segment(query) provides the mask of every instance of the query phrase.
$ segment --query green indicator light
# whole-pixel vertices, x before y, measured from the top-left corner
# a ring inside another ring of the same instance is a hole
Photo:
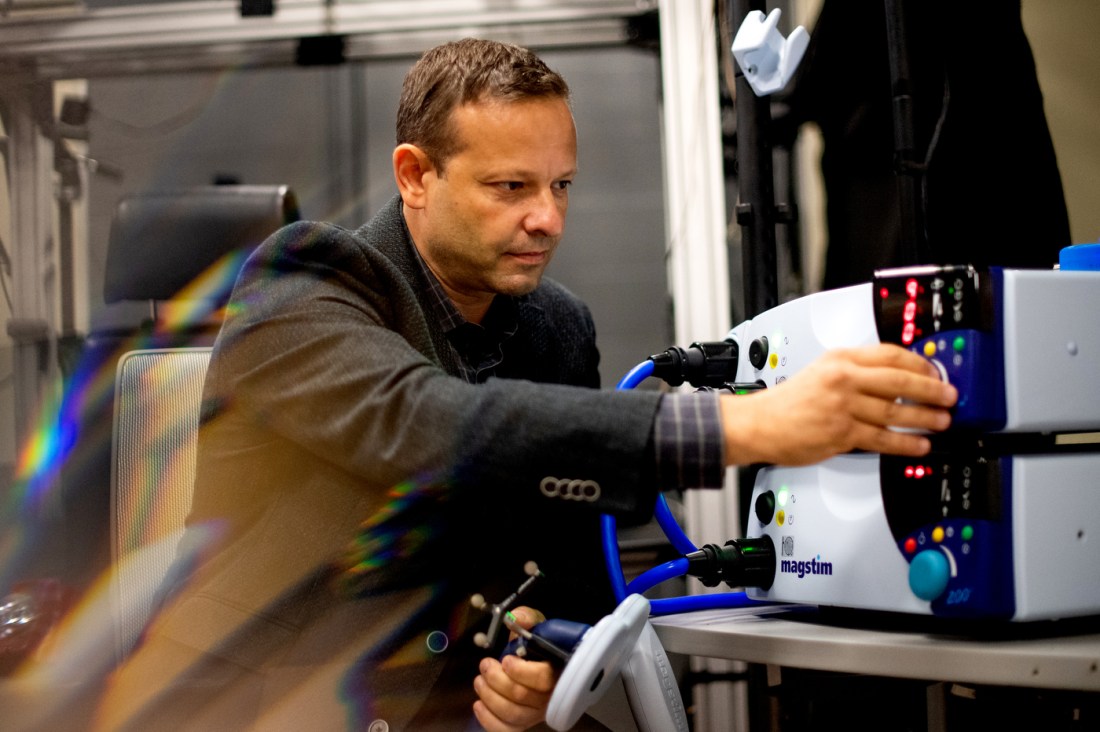
[[[954,294],[954,289],[953,287],[949,287],[947,291],[949,295],[952,294]]]
[[[961,336],[957,336],[953,341],[953,347],[955,351],[961,351],[965,348],[966,344],[965,338]]]
[[[968,541],[973,538],[974,531],[971,526],[968,525],[963,528],[961,533],[963,540]]]
[[[777,501],[779,506],[782,507],[786,505],[789,495],[789,490],[786,486],[782,486],[777,493]]]

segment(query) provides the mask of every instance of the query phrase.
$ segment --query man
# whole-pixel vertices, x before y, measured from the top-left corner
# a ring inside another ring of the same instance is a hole
[[[550,616],[594,623],[613,606],[601,569],[598,514],[610,512],[629,522],[649,518],[658,489],[720,486],[725,466],[754,462],[807,463],[856,448],[916,455],[929,449],[925,437],[888,430],[887,425],[942,430],[954,395],[919,357],[890,346],[829,355],[781,388],[745,398],[599,391],[594,328],[585,305],[542,274],[563,234],[570,186],[577,171],[576,138],[565,81],[524,48],[466,39],[429,50],[406,76],[399,107],[393,167],[399,194],[369,224],[353,232],[323,223],[297,223],[277,233],[251,257],[240,277],[209,368],[192,526],[219,527],[225,534],[191,584],[169,602],[143,645],[115,679],[114,692],[127,708],[103,716],[109,725],[279,727],[461,730],[474,719],[488,730],[523,729],[541,720],[554,679],[546,664],[480,657],[469,638],[487,624],[466,602],[474,592],[501,599],[518,583],[523,562],[534,559],[547,576],[544,592],[524,599]],[[556,487],[572,479],[588,480],[587,500],[569,500]]]

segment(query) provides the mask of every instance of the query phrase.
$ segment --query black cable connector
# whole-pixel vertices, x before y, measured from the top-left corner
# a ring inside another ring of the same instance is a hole
[[[685,555],[689,562],[687,574],[697,578],[707,587],[715,587],[722,581],[731,587],[756,587],[766,590],[773,584],[776,570],[776,555],[773,542],[769,535],[753,538],[746,538],[727,541],[723,546],[712,544],[705,545],[699,550]]]
[[[705,387],[717,388],[735,380],[738,363],[739,351],[738,344],[733,341],[726,340],[717,342],[695,342],[686,349],[676,346],[671,347],[663,352],[649,357],[654,364],[653,376],[661,379],[671,386],[679,386],[686,382],[698,388]]]

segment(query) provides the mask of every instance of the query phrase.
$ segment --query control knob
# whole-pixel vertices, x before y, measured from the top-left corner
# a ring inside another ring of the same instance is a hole
[[[916,596],[923,600],[932,601],[942,595],[947,586],[950,576],[950,566],[947,558],[943,552],[935,549],[926,549],[915,556],[910,564],[909,571],[909,586]]]

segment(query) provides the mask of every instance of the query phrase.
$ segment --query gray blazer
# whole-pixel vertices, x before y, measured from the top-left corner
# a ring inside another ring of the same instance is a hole
[[[273,688],[302,688],[323,668],[338,669],[341,690],[329,700],[337,718],[352,703],[361,714],[388,718],[391,728],[430,726],[425,715],[454,730],[452,714],[468,713],[479,652],[468,637],[488,619],[467,611],[469,594],[480,592],[491,601],[502,599],[523,580],[523,562],[534,559],[549,577],[542,590],[524,599],[550,616],[592,623],[612,608],[600,550],[598,514],[609,511],[630,524],[651,515],[656,493],[651,435],[659,394],[599,391],[594,328],[587,308],[563,287],[546,278],[536,291],[517,300],[520,329],[506,344],[499,377],[474,386],[459,378],[446,339],[434,318],[397,197],[365,226],[353,232],[328,224],[305,222],[286,227],[257,248],[238,279],[207,376],[192,523],[215,527],[222,539],[191,583],[174,598],[127,674],[140,689],[171,683],[199,689],[165,706],[148,706],[144,720],[163,721],[175,710],[189,720],[215,687],[229,699],[250,700],[244,717],[267,713],[268,702],[295,698]],[[435,651],[397,684],[387,659],[404,657],[434,631],[449,639],[446,654]],[[348,668],[360,693],[349,692]]]
[[[598,386],[595,333],[586,307],[562,287],[548,279],[532,294],[519,299],[521,329],[508,344],[501,374],[512,377],[474,386],[454,377],[456,369],[438,323],[428,316],[427,289],[414,258],[397,196],[372,221],[354,233],[318,222],[292,224],[260,247],[247,264],[235,288],[231,314],[216,344],[207,384],[207,421],[227,412],[232,425],[223,430],[247,435],[255,442],[275,441],[304,464],[326,463],[338,467],[350,491],[389,487],[416,475],[446,477],[456,490],[486,492],[540,511],[563,500],[539,489],[546,477],[592,480],[599,486],[599,500],[570,502],[572,512],[609,512],[636,519],[648,517],[656,491],[650,442],[658,395],[650,392],[611,393],[560,385]],[[199,485],[209,464],[227,459],[217,443],[205,438]],[[298,470],[306,481],[312,470]]]

